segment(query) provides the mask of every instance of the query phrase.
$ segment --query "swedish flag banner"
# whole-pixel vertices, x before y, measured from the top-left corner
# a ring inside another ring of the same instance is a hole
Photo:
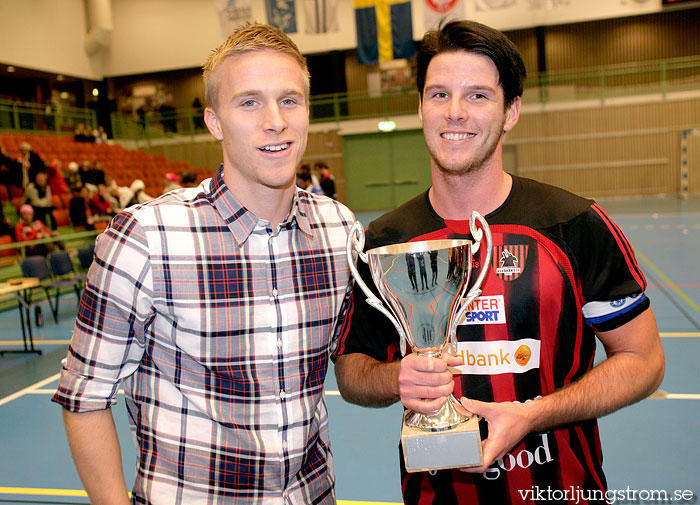
[[[358,60],[360,64],[370,64],[402,58],[410,58],[414,56],[414,49],[411,10],[411,2],[406,0],[353,0],[356,20]]]

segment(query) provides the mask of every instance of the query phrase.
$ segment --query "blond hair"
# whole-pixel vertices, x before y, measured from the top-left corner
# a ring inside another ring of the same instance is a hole
[[[205,88],[205,97],[207,104],[215,110],[218,108],[218,98],[219,78],[217,70],[227,57],[251,51],[274,50],[292,56],[299,64],[304,75],[307,95],[309,90],[310,76],[306,60],[294,42],[282,31],[269,25],[258,23],[247,23],[238,29],[221,45],[211,52],[203,67],[203,76]]]

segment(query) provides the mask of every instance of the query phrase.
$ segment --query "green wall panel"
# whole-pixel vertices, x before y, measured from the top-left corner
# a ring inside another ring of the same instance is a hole
[[[396,207],[426,189],[430,186],[430,159],[421,130],[343,136],[343,146],[348,206],[354,211],[377,210],[388,210]]]

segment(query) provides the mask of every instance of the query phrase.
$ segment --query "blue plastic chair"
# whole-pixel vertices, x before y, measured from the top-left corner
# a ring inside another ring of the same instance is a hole
[[[54,275],[49,268],[49,264],[46,257],[42,256],[32,256],[25,258],[21,261],[21,269],[25,277],[37,277],[40,281],[40,286],[34,289],[43,289],[46,295],[55,323],[58,324],[58,306],[60,297],[67,288],[73,288],[79,301],[80,299],[80,282],[73,276],[74,270],[72,262],[68,253],[64,251],[56,251],[49,254],[49,259],[54,269]],[[31,291],[28,300],[31,304]],[[66,262],[67,257],[68,265]]]

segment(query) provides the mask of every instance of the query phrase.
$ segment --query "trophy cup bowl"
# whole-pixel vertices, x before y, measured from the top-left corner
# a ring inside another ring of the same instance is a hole
[[[447,346],[456,343],[456,328],[469,306],[481,293],[480,288],[490,263],[492,240],[488,225],[482,216],[473,211],[470,221],[470,229],[474,240],[460,239],[432,240],[401,243],[375,248],[364,253],[364,231],[359,221],[354,224],[348,239],[347,251],[349,262],[354,278],[367,297],[367,302],[391,320],[399,334],[401,355],[405,355],[407,342],[413,352],[421,356],[440,357]],[[427,456],[430,446],[439,445],[444,456],[443,446],[450,437],[423,437],[421,432],[460,432],[460,426],[471,420],[470,433],[478,438],[478,422],[458,409],[459,401],[451,394],[446,403],[435,413],[425,414],[406,409],[402,434],[407,471],[477,465],[481,459],[481,447],[478,439],[478,461],[472,457],[461,460],[458,454],[454,460],[437,462]],[[374,283],[382,299],[377,298],[360,276],[355,266],[355,256],[367,263]],[[487,241],[484,261],[479,275],[470,288],[473,256],[478,250],[485,235]],[[407,436],[409,432],[419,441],[415,447],[424,454],[412,465],[406,452],[408,443]],[[481,227],[476,226],[477,220]]]

